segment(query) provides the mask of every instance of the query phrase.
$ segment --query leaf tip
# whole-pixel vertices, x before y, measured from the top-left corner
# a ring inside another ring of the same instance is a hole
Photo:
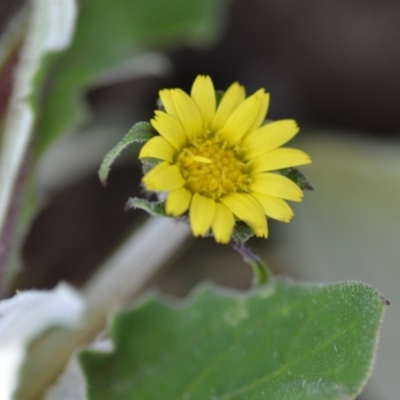
[[[125,212],[127,212],[134,208],[135,208],[135,199],[133,198],[129,198],[125,204],[124,209]]]
[[[106,187],[107,185],[107,180],[109,172],[109,168],[105,167],[104,165],[104,161],[103,161],[98,171],[98,177],[103,187]]]
[[[381,295],[380,297],[384,305],[389,306],[391,305],[390,301],[383,296]]]

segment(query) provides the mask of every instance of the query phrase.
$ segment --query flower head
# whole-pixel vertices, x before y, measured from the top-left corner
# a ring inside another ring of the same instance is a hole
[[[159,134],[148,141],[141,150],[139,158],[144,159],[149,157],[162,160],[142,178],[146,190],[167,193],[166,213],[176,218],[188,212],[194,236],[205,236],[211,230],[217,242],[226,243],[230,241],[236,220],[243,221],[260,237],[268,237],[267,216],[288,223],[294,214],[285,200],[301,201],[304,193],[293,181],[275,171],[285,168],[311,163],[309,156],[300,150],[280,147],[296,135],[299,129],[294,120],[280,120],[263,125],[269,102],[269,95],[263,88],[246,98],[244,87],[236,83],[231,84],[217,105],[217,97],[211,77],[199,75],[194,82],[189,95],[180,89],[163,89],[159,94],[165,111],[157,110],[151,124]]]

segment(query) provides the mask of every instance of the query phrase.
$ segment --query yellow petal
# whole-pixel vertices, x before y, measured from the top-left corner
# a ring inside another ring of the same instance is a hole
[[[154,167],[148,172],[147,173],[144,177],[144,178],[152,175],[156,175],[170,166],[170,163],[165,161],[158,164]]]
[[[181,123],[189,140],[194,138],[196,136],[201,135],[205,133],[205,124],[199,110],[197,106],[191,97],[186,93],[180,89],[172,89],[172,96],[174,103],[176,109],[179,116],[179,120]]]
[[[182,176],[179,167],[175,165],[171,165],[166,162],[162,162],[155,167],[151,170],[144,176],[142,180],[145,185],[147,190],[158,191],[170,191],[175,190],[180,188],[184,185],[185,181]]]
[[[170,115],[164,112],[156,110],[155,113],[155,118],[150,121],[152,125],[159,133],[162,136],[178,150],[180,150],[184,147],[187,142],[187,137],[183,128],[179,121]]]
[[[224,204],[217,202],[215,208],[215,212],[214,219],[212,223],[212,228],[215,239],[218,243],[222,243],[226,244],[230,241],[235,223],[235,219],[232,213]]]
[[[260,204],[248,194],[236,193],[231,193],[226,196],[220,198],[220,201],[240,220],[249,225],[256,235],[260,237],[267,237],[268,235],[266,219]]]
[[[250,195],[254,197],[260,204],[263,209],[264,213],[269,217],[283,222],[289,222],[292,218],[294,214],[292,210],[288,204],[283,200],[279,198],[272,196],[256,192],[251,192]]]
[[[243,148],[245,148],[243,155],[246,161],[265,154],[280,147],[294,137],[299,132],[299,128],[294,120],[279,120],[281,121],[276,121],[263,126],[255,131],[246,136],[242,143]]]
[[[253,123],[248,130],[248,134],[249,134],[261,126],[261,125],[264,121],[266,117],[267,112],[270,100],[270,96],[269,93],[264,93],[266,94],[262,97],[261,104],[260,102],[258,113],[255,118]]]
[[[192,198],[190,206],[190,221],[192,229],[194,236],[205,236],[209,230],[211,226],[212,222],[214,218],[215,208],[216,203],[213,199],[200,195],[199,193],[195,193]]]
[[[223,96],[218,107],[215,115],[212,122],[211,131],[215,132],[221,129],[225,124],[227,120],[232,113],[245,99],[245,91],[244,87],[235,82],[228,89]]]
[[[216,103],[216,96],[214,87],[211,78],[208,76],[199,75],[195,80],[192,87],[191,92],[191,96],[196,104],[202,116],[208,127],[210,127],[215,113]]]
[[[254,123],[259,114],[260,108],[264,102],[264,100],[266,95],[263,89],[259,89],[256,93],[249,97],[236,108],[227,120],[223,128],[217,132],[222,139],[227,141],[227,143],[231,146],[235,145],[249,130]]]
[[[159,96],[161,100],[163,106],[166,112],[170,115],[176,119],[179,119],[179,116],[172,98],[172,89],[164,89],[160,91],[159,92]]]
[[[298,166],[301,165],[310,164],[311,160],[308,154],[300,150],[288,148],[278,148],[264,155],[260,156],[256,158],[251,161],[251,172],[256,173],[266,171],[272,171],[285,168]]]
[[[166,204],[166,213],[175,217],[181,216],[183,214],[189,209],[190,202],[192,197],[192,193],[187,189],[182,187],[178,189],[170,192],[167,199]]]
[[[272,196],[288,200],[297,201],[301,201],[303,196],[303,192],[296,184],[286,177],[278,174],[272,173],[261,173],[252,176],[252,181],[249,186],[250,190]]]
[[[151,139],[146,143],[143,146],[139,154],[139,158],[151,157],[172,163],[174,159],[176,152],[175,148],[170,144],[167,140],[160,136],[156,136]]]

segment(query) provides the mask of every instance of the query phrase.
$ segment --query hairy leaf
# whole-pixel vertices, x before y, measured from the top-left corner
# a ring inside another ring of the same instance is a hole
[[[207,287],[199,288],[188,304],[175,306],[168,305],[156,298],[149,298],[135,310],[120,313],[116,318],[111,332],[117,349],[109,355],[86,351],[80,357],[87,376],[89,385],[89,398],[93,400],[112,399],[166,399],[216,400],[241,399],[295,400],[353,399],[361,390],[371,370],[384,308],[380,295],[370,286],[353,282],[326,286],[297,284],[285,281],[276,281],[247,294],[229,294]]]
[[[279,171],[280,173],[288,178],[298,185],[302,190],[313,190],[313,188],[304,174],[299,171],[298,169],[294,168],[288,168]]]
[[[136,209],[140,209],[145,211],[149,213],[150,215],[154,216],[163,217],[167,216],[166,212],[165,211],[165,202],[153,202],[140,198],[134,197],[136,198],[129,198],[126,204],[125,209],[126,210],[128,210],[132,208]]]
[[[108,176],[111,166],[115,160],[121,153],[126,147],[133,143],[138,142],[145,142],[157,134],[157,133],[149,122],[139,122],[134,125],[117,145],[108,152],[103,161],[100,167],[98,174],[101,182],[106,185]]]

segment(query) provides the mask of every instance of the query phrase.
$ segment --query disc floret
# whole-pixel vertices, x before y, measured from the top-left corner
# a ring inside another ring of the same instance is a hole
[[[186,187],[193,193],[198,193],[204,196],[212,198],[216,200],[229,193],[234,192],[249,192],[248,186],[251,181],[246,164],[240,157],[237,150],[228,147],[226,141],[222,141],[212,137],[205,137],[192,142],[189,146],[185,147],[180,153],[176,164],[180,167],[182,175],[186,182]]]

